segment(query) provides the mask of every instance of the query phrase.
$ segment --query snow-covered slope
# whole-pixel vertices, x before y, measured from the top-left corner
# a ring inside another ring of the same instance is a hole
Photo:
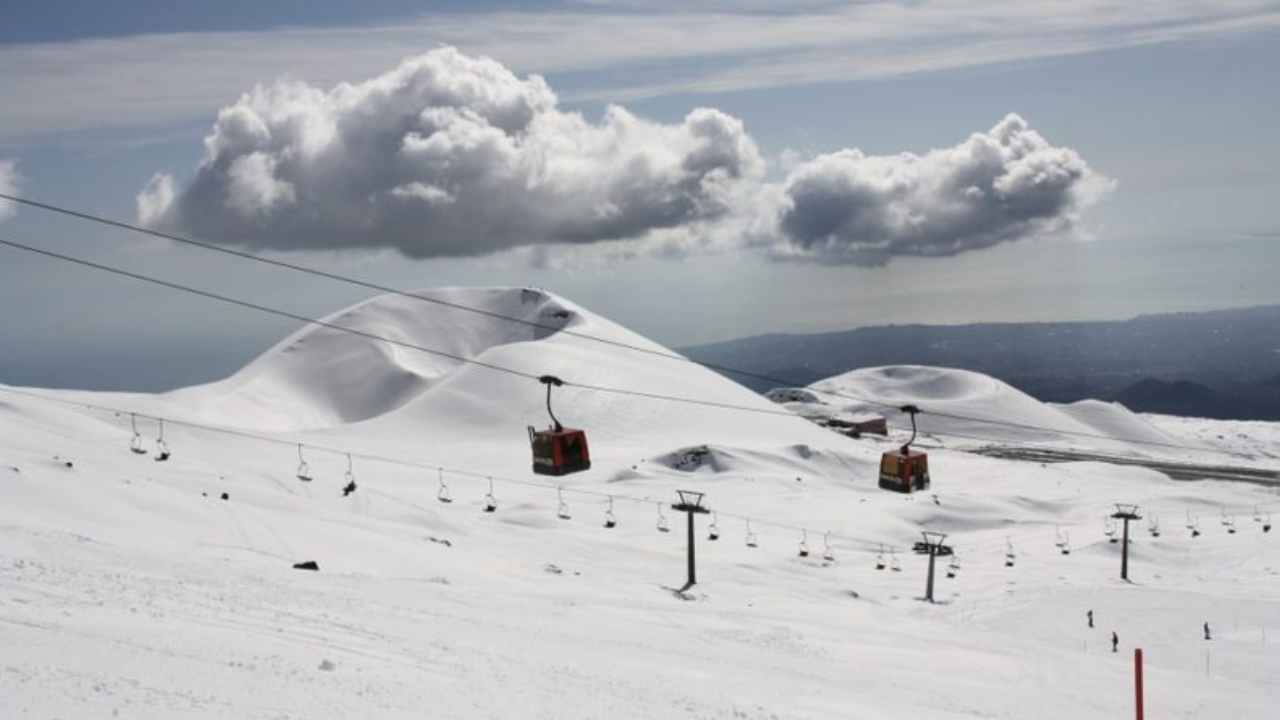
[[[1149,449],[1141,443],[1189,444],[1199,448],[1199,441],[1189,441],[1169,435],[1118,404],[1091,400],[1063,405],[1042,402],[995,378],[967,370],[921,366],[887,366],[858,369],[813,383],[807,388],[819,401],[844,414],[868,412],[886,414],[898,427],[909,423],[895,411],[879,403],[894,405],[915,404],[929,413],[921,418],[921,432],[940,441],[963,446],[968,441],[999,443],[1055,443],[1100,447],[1109,451]],[[803,401],[783,404],[799,412],[805,412]]]
[[[784,454],[800,451],[832,454],[868,476],[875,461],[872,450],[791,416],[758,395],[696,364],[664,357],[675,353],[564,299],[539,290],[520,288],[449,288],[420,291],[433,299],[604,339],[599,342],[402,296],[380,296],[325,318],[324,322],[365,334],[357,335],[327,327],[303,327],[227,380],[159,395],[57,393],[61,397],[225,427],[280,433],[310,443],[337,444],[360,453],[386,455],[494,475],[527,475],[530,462],[526,426],[548,426],[544,387],[528,377],[493,370],[491,365],[530,375],[554,374],[571,383],[607,389],[557,388],[552,405],[565,425],[587,429],[593,457],[593,470],[564,479],[567,484],[593,484],[620,478],[645,459],[697,445],[762,447]],[[263,450],[283,467],[291,462],[288,448]],[[369,336],[385,337],[434,353],[386,343]],[[645,395],[694,399],[697,403],[658,400]],[[727,411],[716,404],[747,409]]]
[[[665,717],[822,718],[1119,717],[1131,714],[1131,648],[1147,651],[1148,712],[1159,717],[1268,718],[1274,709],[1280,630],[1280,555],[1251,512],[1280,511],[1272,488],[1219,482],[1179,483],[1146,469],[1087,463],[1042,466],[930,449],[936,496],[903,497],[876,489],[874,471],[881,444],[841,437],[797,418],[569,389],[556,397],[563,421],[589,429],[596,466],[565,480],[565,499],[530,473],[524,425],[544,423],[542,387],[531,381],[318,330],[303,330],[227,381],[159,396],[50,393],[56,399],[180,417],[284,443],[178,425],[165,427],[175,457],[165,464],[128,452],[129,417],[29,396],[30,388],[0,389],[0,717]],[[531,373],[553,372],[571,381],[704,399],[776,412],[779,407],[697,366],[435,307],[405,298],[377,298],[331,320]],[[881,377],[875,390],[938,406],[1101,429],[1111,410],[1085,406],[1095,420],[1050,413],[983,379],[917,371],[913,381]],[[512,290],[432,290],[437,296],[531,318],[553,317],[577,329],[639,345],[648,342],[555,296]],[[704,489],[716,515],[699,518],[699,583],[685,600],[669,592],[684,581],[683,521],[668,507],[676,488]],[[1117,581],[1119,545],[1106,542],[1102,519],[1115,502],[1136,502],[1165,529],[1159,538],[1135,527],[1130,584]],[[921,603],[926,561],[908,550],[924,528],[948,532],[962,566],[956,578],[937,577],[937,604]],[[455,502],[438,503],[436,473],[368,458],[368,453],[467,470],[480,477],[445,472]],[[340,452],[308,451],[314,482],[294,479],[297,439]],[[357,493],[344,498],[345,450],[356,452]],[[495,475],[496,513],[482,512],[487,474]],[[1182,526],[1188,512],[1199,519],[1204,536],[1193,539]],[[602,528],[608,499],[613,493],[618,528]],[[319,574],[290,569],[300,560],[318,560]],[[881,544],[887,561],[902,571],[874,570]],[[1005,567],[1006,542],[1016,548],[1016,567]],[[1225,512],[1240,528],[1232,535],[1219,523]],[[1205,621],[1216,631],[1211,644],[1199,639]],[[1121,653],[1110,653],[1110,631],[1120,634]],[[668,516],[673,532],[658,532],[659,513]],[[710,521],[721,531],[717,542],[705,539]],[[1054,544],[1069,537],[1070,556]]]

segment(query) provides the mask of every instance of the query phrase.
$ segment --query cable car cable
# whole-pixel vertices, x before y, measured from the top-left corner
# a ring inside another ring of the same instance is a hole
[[[554,325],[532,321],[419,294],[357,278],[254,254],[89,213],[0,192],[0,198],[31,207],[236,257],[377,291],[545,330],[668,359],[686,362],[714,370],[786,386],[796,384],[788,380],[719,364],[699,361],[679,355],[567,329]],[[1057,429],[983,417],[931,411],[920,412],[941,417],[1022,429],[1033,429],[1056,434],[1186,450],[1184,446],[1156,441],[1119,438],[1101,434]],[[858,401],[885,408],[896,408],[895,404],[842,392],[808,387],[809,391]],[[1236,453],[1218,450],[1202,451],[1238,457]],[[607,391],[603,388],[587,388]]]
[[[541,376],[386,337],[360,330],[208,291],[12,241],[0,239],[0,245],[87,267],[234,305],[391,344],[402,347],[448,358],[460,362],[531,379],[541,380]],[[606,393],[625,395],[749,412],[807,419],[789,411],[755,407],[585,383],[562,382],[566,386]],[[1185,446],[1154,441],[1143,441],[1111,437],[1106,435],[1069,431],[966,415],[917,410],[922,414],[1025,429],[1034,429],[1056,434],[1073,435],[1133,444],[1157,446],[1187,450]],[[1001,440],[933,430],[932,435],[962,437],[993,442]],[[1204,449],[1198,451],[1240,458],[1238,453],[1213,449]],[[849,396],[854,399],[888,407],[898,407],[886,403]]]
[[[382,342],[401,347],[447,358],[458,362],[537,381],[541,380],[542,376],[387,337],[353,328],[208,291],[107,265],[7,240],[0,239],[2,245],[145,282],[218,301]],[[615,387],[562,381],[563,386],[580,388],[598,392],[632,396],[757,413],[805,419],[786,410],[755,407],[652,392],[636,391]]]

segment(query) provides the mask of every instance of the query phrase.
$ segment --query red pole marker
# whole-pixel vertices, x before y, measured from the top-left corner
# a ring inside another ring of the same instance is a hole
[[[1136,716],[1137,720],[1143,720],[1144,713],[1143,708],[1143,654],[1141,649],[1135,649],[1134,659],[1135,667],[1135,682]]]

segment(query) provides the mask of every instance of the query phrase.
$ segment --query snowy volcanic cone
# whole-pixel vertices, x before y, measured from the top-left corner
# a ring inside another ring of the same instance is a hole
[[[915,403],[927,413],[919,418],[922,433],[938,433],[942,440],[1007,444],[1056,442],[1080,445],[1095,445],[1115,451],[1120,445],[1140,449],[1139,443],[1177,443],[1181,441],[1165,433],[1119,404],[1090,400],[1064,405],[1045,403],[1001,381],[981,373],[951,368],[905,365],[858,369],[813,383],[807,388],[817,399],[846,414],[885,414],[893,425],[909,427],[909,420],[891,407]],[[800,401],[787,405],[803,413]]]
[[[324,318],[326,323],[438,352],[430,353],[318,325],[300,329],[226,380],[151,397],[133,396],[142,406],[203,422],[258,431],[359,438],[360,446],[390,453],[466,458],[485,472],[528,472],[527,426],[547,427],[545,388],[534,379],[492,369],[487,364],[535,376],[551,373],[570,384],[553,392],[553,409],[566,426],[587,429],[595,467],[589,474],[607,476],[649,458],[687,446],[711,444],[773,448],[789,454],[798,446],[869,455],[866,449],[793,416],[757,394],[712,371],[681,359],[676,353],[564,299],[544,291],[518,288],[443,288],[416,293],[445,303],[476,308],[481,314],[396,294],[377,297]],[[645,396],[662,395],[699,401],[693,404]],[[625,390],[625,394],[572,385]],[[513,317],[528,323],[512,322],[492,315]],[[566,334],[563,329],[608,342]]]

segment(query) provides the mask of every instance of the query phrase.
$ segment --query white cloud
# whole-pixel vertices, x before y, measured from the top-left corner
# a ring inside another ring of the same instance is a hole
[[[986,133],[976,133],[958,145],[917,155],[910,153],[873,157],[853,148],[819,156],[794,167],[773,195],[776,208],[766,238],[775,253],[783,257],[871,265],[883,264],[895,256],[946,256],[1016,240],[1063,232],[1075,227],[1079,212],[1112,188],[1114,183],[1092,170],[1074,149],[1053,146],[1017,115],[1010,114]]]
[[[573,97],[612,100],[685,92],[712,92],[890,76],[1175,41],[1198,36],[1280,28],[1280,12],[1272,0],[1030,0],[997,4],[976,0],[934,0],[930,2],[833,2],[753,3],[739,10],[724,2],[646,4],[582,11],[440,13],[395,26],[155,35],[0,47],[0,67],[22,69],[0,75],[0,97],[23,99],[0,105],[0,137],[87,127],[158,125],[207,115],[259,79],[291,73],[326,87],[349,77],[370,76],[437,43],[447,43],[530,73],[612,69],[582,83]],[[659,82],[628,75],[626,65],[662,61],[667,78]]]
[[[740,121],[713,109],[695,109],[678,124],[659,124],[636,117],[621,107],[610,107],[598,124],[558,109],[555,95],[540,76],[520,78],[498,63],[443,47],[407,61],[363,83],[342,83],[327,91],[294,80],[259,86],[222,111],[205,141],[205,154],[191,181],[176,190],[171,175],[157,174],[137,198],[141,222],[249,247],[288,250],[391,247],[411,257],[476,255],[541,243],[580,243],[639,238],[659,229],[695,227],[728,215],[743,188],[759,182],[764,163]]]
[[[15,161],[7,160],[0,160],[0,193],[16,196],[19,177],[17,173]],[[16,212],[16,205],[12,202],[0,199],[0,223],[12,217]]]
[[[191,180],[180,188],[169,174],[157,174],[137,196],[140,222],[230,244],[273,250],[394,249],[409,257],[484,255],[521,247],[538,264],[558,264],[556,245],[595,245],[597,258],[627,258],[640,254],[670,256],[764,248],[771,257],[876,265],[898,256],[942,256],[1076,229],[1079,214],[1115,184],[1096,172],[1071,148],[1054,146],[1016,114],[950,148],[877,157],[852,148],[808,158],[787,151],[781,182],[765,182],[765,163],[740,120],[713,109],[694,109],[680,123],[657,124],[613,105],[598,123],[559,109],[552,89],[538,76],[519,77],[498,62],[443,48],[416,57],[372,79],[323,90],[294,80],[259,86],[222,111],[204,142],[204,155]]]
[[[158,223],[166,210],[171,206],[176,195],[175,186],[172,176],[164,173],[156,173],[137,196],[136,204],[139,221],[144,225],[154,225]]]

